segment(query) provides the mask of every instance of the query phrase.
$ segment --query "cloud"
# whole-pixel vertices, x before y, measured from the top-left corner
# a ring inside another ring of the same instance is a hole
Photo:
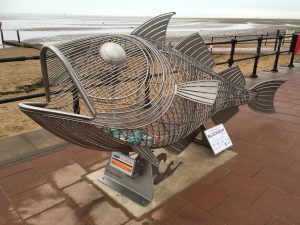
[[[91,15],[109,15],[132,16],[154,16],[165,12],[176,11],[178,17],[233,17],[237,18],[246,17],[254,18],[258,17],[263,18],[300,18],[299,10],[300,8],[300,0],[294,0],[285,1],[279,0],[246,0],[248,1],[232,0],[197,1],[187,0],[123,0],[108,0],[110,1],[92,0],[77,1],[69,0],[25,0],[0,0],[0,12],[5,13],[9,12],[26,13],[72,14]]]

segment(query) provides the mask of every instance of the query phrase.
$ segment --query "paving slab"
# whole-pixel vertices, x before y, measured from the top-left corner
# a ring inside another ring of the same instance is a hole
[[[24,225],[23,223],[16,212],[12,210],[13,211],[7,211],[9,210],[2,212],[0,214],[0,224],[3,225]]]
[[[101,225],[118,225],[123,224],[128,221],[129,221],[129,219],[123,211],[119,208],[115,207],[108,202],[104,201],[100,203],[99,203],[92,208],[89,213],[90,216],[94,223],[94,224]]]
[[[29,153],[30,152],[34,154],[37,150],[32,144],[20,136],[12,136],[14,137],[10,137],[2,139],[1,138],[0,153],[0,163],[3,165],[7,164],[12,161],[17,160],[21,157],[26,157]]]
[[[154,197],[151,203],[145,207],[143,207],[116,192],[109,187],[98,181],[98,179],[102,177],[104,173],[104,168],[96,171],[86,176],[90,180],[120,205],[124,207],[128,211],[136,218],[139,218],[149,212],[156,208],[170,198],[194,183],[215,168],[223,164],[234,157],[237,154],[229,150],[228,150],[217,156],[214,156],[212,152],[205,147],[192,143],[189,147],[178,156],[167,154],[169,160],[177,161],[181,161],[182,163],[172,175],[165,180],[154,187]],[[165,153],[167,152],[163,150],[154,151],[156,154]]]
[[[0,139],[0,168],[9,165],[15,164],[19,162],[25,161],[34,157],[40,156],[44,154],[48,153],[56,149],[60,146],[64,146],[68,144],[68,143],[45,130],[46,129],[39,129],[34,131],[6,138]]]
[[[12,198],[12,202],[23,219],[26,219],[36,214],[49,208],[54,205],[59,203],[65,200],[63,196],[59,194],[51,184],[47,183],[45,184],[40,186],[23,193],[16,196]]]
[[[43,212],[26,220],[27,225],[61,225],[84,225],[88,224],[84,219],[84,217],[77,215],[75,210],[74,210],[65,202],[58,204]]]
[[[254,207],[253,205],[232,196],[230,196],[224,200],[221,204],[212,211],[212,215],[228,224],[233,225],[243,225],[245,224],[249,225],[268,224],[268,223],[272,218],[272,214],[264,210]]]
[[[69,157],[65,151],[57,151],[57,152],[44,156],[32,160],[31,162],[38,171],[43,174],[48,173],[52,171],[56,170],[66,165],[68,165],[74,163],[74,161]]]
[[[93,203],[93,201],[95,201],[103,197],[104,196],[102,192],[93,186],[94,185],[86,181],[82,181],[77,183],[76,183],[63,189],[63,192],[68,196],[75,202],[78,207],[82,208],[88,205]]]
[[[32,144],[36,149],[40,150],[62,144],[66,142],[62,139],[52,134],[46,130],[44,129],[40,129],[34,131],[20,134],[20,136]]]
[[[75,163],[68,165],[61,168],[50,173],[49,176],[53,181],[59,188],[63,188],[76,182],[80,180],[81,180],[82,176],[86,174],[86,172],[81,166],[76,163]]]
[[[8,196],[13,196],[20,193],[24,192],[40,185],[46,182],[45,178],[40,175],[34,168],[29,169],[16,174],[0,179],[0,185]]]

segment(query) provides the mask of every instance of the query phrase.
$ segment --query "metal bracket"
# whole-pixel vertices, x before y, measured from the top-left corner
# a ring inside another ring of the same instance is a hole
[[[168,165],[164,172],[160,173],[159,168],[160,167],[152,166],[153,180],[155,186],[167,178],[174,173],[177,168],[183,163],[181,162],[177,163],[177,165],[175,166],[172,165],[174,165],[174,161],[171,161]],[[157,157],[160,163],[162,161],[165,163],[167,159],[167,155],[164,153],[162,153],[157,156]],[[173,168],[171,167],[173,166]]]
[[[202,124],[200,128],[201,138],[196,137],[193,141],[195,143],[206,147],[210,149],[211,149],[210,145],[204,133],[204,132],[206,129],[207,128],[203,125]]]
[[[153,181],[152,168],[150,163],[146,161],[144,162],[143,169],[142,173],[138,176],[134,177],[131,177],[119,171],[111,166],[109,161],[104,172],[104,176],[99,178],[99,181],[106,185],[140,205],[145,206],[151,202],[153,198],[154,189],[153,188]]]

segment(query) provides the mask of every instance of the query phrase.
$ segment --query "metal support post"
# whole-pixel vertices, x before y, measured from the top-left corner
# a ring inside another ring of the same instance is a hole
[[[293,34],[293,35],[291,39],[290,46],[289,54],[290,52],[291,54],[290,62],[288,66],[289,68],[293,68],[294,66],[293,61],[294,63],[294,59],[296,44],[298,36],[299,35]]]
[[[278,41],[280,30],[277,30],[275,42],[274,49],[275,52],[277,48]]]
[[[261,52],[261,47],[263,39],[264,38],[260,37],[259,36],[257,46],[257,50],[256,52],[254,64],[253,69],[252,75],[249,77],[253,78],[257,78],[257,67]]]
[[[280,52],[281,54],[280,48],[281,50],[281,45],[283,38],[283,36],[279,36],[279,40],[277,49],[276,54],[274,65],[272,70],[270,71],[277,72],[278,72],[278,68],[276,67],[278,67],[278,63]]]
[[[236,39],[231,39],[231,48],[230,57],[228,61],[228,64],[230,68],[232,66],[234,62],[234,58],[235,48],[237,41]]]
[[[17,35],[18,41],[20,44],[20,37],[19,30],[17,30]]]

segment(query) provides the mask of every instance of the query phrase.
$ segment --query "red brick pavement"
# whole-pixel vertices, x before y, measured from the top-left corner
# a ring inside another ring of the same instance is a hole
[[[278,113],[273,115],[258,114],[252,111],[246,106],[241,107],[239,113],[225,125],[234,143],[232,150],[238,153],[235,158],[214,170],[205,177],[169,200],[157,209],[139,220],[134,220],[128,212],[107,197],[85,179],[84,175],[104,165],[102,161],[108,157],[108,153],[89,150],[75,146],[70,146],[61,151],[4,169],[0,170],[0,224],[6,225],[13,224],[37,224],[41,225],[72,224],[125,224],[129,225],[142,224],[154,224],[158,225],[171,224],[187,225],[192,224],[208,225],[212,224],[221,225],[296,225],[300,223],[300,77],[296,75],[289,75],[289,81],[284,84],[278,92],[275,103]]]

